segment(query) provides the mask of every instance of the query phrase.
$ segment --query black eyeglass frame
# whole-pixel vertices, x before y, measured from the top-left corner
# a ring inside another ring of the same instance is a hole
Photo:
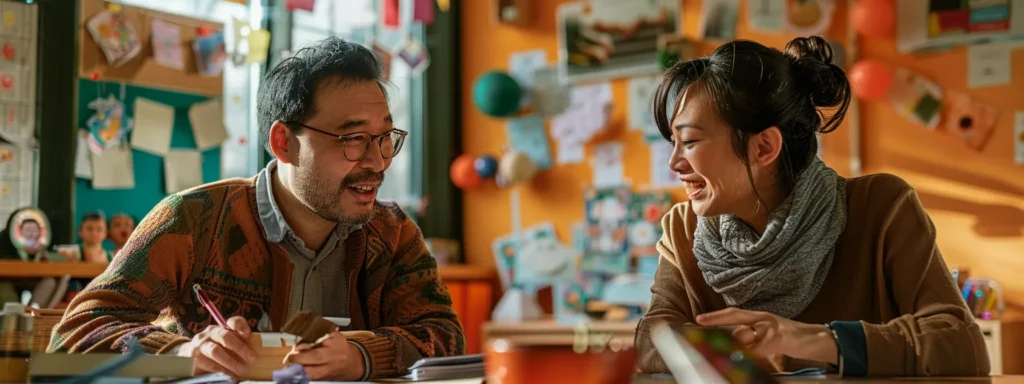
[[[375,141],[377,142],[382,158],[389,159],[396,157],[404,146],[404,141],[410,133],[400,129],[394,128],[382,134],[376,135],[365,132],[358,132],[340,135],[312,127],[304,124],[293,122],[283,122],[287,125],[292,125],[307,129],[339,139],[343,142],[347,138],[364,135],[368,135],[370,139],[363,150],[362,155],[355,159],[349,158],[347,151],[343,150],[343,154],[348,161],[361,161],[369,150],[371,144]],[[399,142],[395,149],[393,154],[389,157],[384,155],[383,146],[383,139],[390,136],[395,133],[398,133],[400,138]]]

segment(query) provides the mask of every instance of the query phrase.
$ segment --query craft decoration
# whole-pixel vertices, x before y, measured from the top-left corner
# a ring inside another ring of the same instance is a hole
[[[12,213],[5,227],[9,230],[10,241],[23,261],[29,261],[36,258],[45,253],[46,249],[49,247],[52,235],[47,216],[39,209],[29,207],[20,209]]]
[[[217,31],[207,36],[196,38],[193,42],[193,49],[195,53],[197,68],[199,72],[200,76],[217,76],[221,74],[223,70],[226,57],[224,37],[223,32]]]
[[[97,155],[102,154],[104,150],[113,146],[125,138],[133,125],[133,119],[125,116],[124,105],[111,94],[106,98],[98,98],[87,104],[88,108],[95,110],[95,114],[87,120],[86,125],[89,132],[88,142],[90,150]]]
[[[830,27],[836,7],[835,0],[786,0],[789,1],[786,20],[789,31],[799,35],[821,35]]]
[[[106,59],[111,67],[118,67],[134,58],[141,52],[142,46],[137,34],[130,22],[119,12],[111,12],[108,8],[89,19],[86,26],[92,37],[103,52]]]
[[[486,155],[477,158],[474,162],[474,168],[479,176],[482,178],[492,178],[497,174],[498,166],[498,162],[496,158],[490,155]]]
[[[499,161],[498,172],[495,179],[498,187],[506,187],[532,179],[538,171],[538,169],[529,156],[523,153],[515,151],[507,151]]]
[[[511,119],[506,122],[506,132],[511,145],[511,149],[528,155],[539,170],[546,170],[551,168],[553,162],[548,139],[545,129],[545,122],[540,116],[528,116],[523,118]]]
[[[628,243],[627,238],[629,205],[632,199],[630,189],[623,187],[618,188],[590,189],[585,194],[586,223],[589,237],[585,244],[585,250],[582,261],[582,269],[586,271],[613,274],[628,272],[629,262]]]
[[[848,73],[848,78],[854,94],[860,99],[867,101],[874,101],[882,98],[889,92],[893,82],[893,75],[891,70],[884,64],[878,61],[869,59],[859,61],[853,65]]]
[[[450,170],[450,176],[453,183],[459,188],[465,190],[475,188],[481,185],[483,180],[476,170],[474,165],[475,159],[469,155],[460,155],[452,164]]]
[[[853,3],[851,11],[851,23],[856,32],[865,37],[872,37],[877,38],[886,37],[891,35],[895,24],[895,6],[892,0],[859,0]]]
[[[473,87],[473,97],[474,103],[481,112],[493,117],[505,117],[513,115],[519,110],[522,94],[522,90],[519,85],[511,76],[504,72],[498,71],[491,71],[478,78]]]
[[[994,130],[998,117],[998,111],[994,108],[972,100],[969,96],[962,94],[951,94],[948,101],[949,105],[945,117],[945,132],[963,140],[965,144],[977,151],[981,151]]]
[[[635,257],[641,257],[658,256],[656,245],[663,233],[661,222],[662,217],[671,209],[672,201],[668,192],[650,192],[633,194],[629,210],[629,241],[630,253]]]
[[[424,72],[429,65],[430,61],[429,53],[426,47],[417,39],[410,35],[401,43],[398,52],[398,57],[404,61],[410,68],[413,76],[418,76]]]
[[[895,71],[892,89],[890,93],[890,102],[900,115],[910,120],[921,124],[933,130],[938,124],[943,102],[943,91],[938,85],[903,68]]]

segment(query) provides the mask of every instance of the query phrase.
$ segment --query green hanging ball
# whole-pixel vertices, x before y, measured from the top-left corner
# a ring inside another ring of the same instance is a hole
[[[519,110],[522,90],[517,82],[510,76],[504,72],[496,71],[491,71],[478,78],[473,88],[473,99],[476,106],[484,113],[493,117],[505,117],[513,115]]]

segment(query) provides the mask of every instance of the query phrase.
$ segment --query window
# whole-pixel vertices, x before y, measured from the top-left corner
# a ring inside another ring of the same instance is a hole
[[[415,161],[422,152],[423,133],[422,112],[422,79],[413,75],[411,69],[395,55],[390,68],[391,86],[387,87],[391,110],[396,128],[411,132],[400,154],[393,159],[378,197],[381,200],[395,201],[404,206],[414,205],[422,194],[419,180],[421,161]],[[313,12],[297,10],[292,13],[291,45],[293,51],[301,49],[304,45],[330,36],[334,36],[370,47],[375,42],[387,48],[397,47],[408,33],[421,41],[424,37],[424,28],[418,23],[406,31],[384,28],[374,7],[380,2],[374,1],[356,1],[352,4],[333,1],[318,1]]]

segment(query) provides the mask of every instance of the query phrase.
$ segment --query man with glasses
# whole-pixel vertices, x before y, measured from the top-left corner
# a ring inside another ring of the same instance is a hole
[[[303,365],[313,380],[353,381],[402,375],[420,358],[463,354],[465,349],[464,333],[418,228],[395,204],[375,201],[390,160],[399,153],[408,133],[393,126],[380,61],[365,47],[330,37],[298,52],[268,73],[259,90],[257,111],[262,141],[275,159],[253,179],[223,180],[165,197],[141,222],[107,270],[73,300],[52,336],[49,351],[106,352],[121,350],[129,339],[138,340],[149,352],[194,357],[197,371],[226,373],[244,378],[257,357],[247,342],[251,332],[278,331],[293,314],[306,310],[331,318],[349,318],[348,330],[369,330],[370,334],[348,337],[336,331],[315,344],[294,347],[289,360]],[[197,283],[227,321],[220,327],[191,292]]]

